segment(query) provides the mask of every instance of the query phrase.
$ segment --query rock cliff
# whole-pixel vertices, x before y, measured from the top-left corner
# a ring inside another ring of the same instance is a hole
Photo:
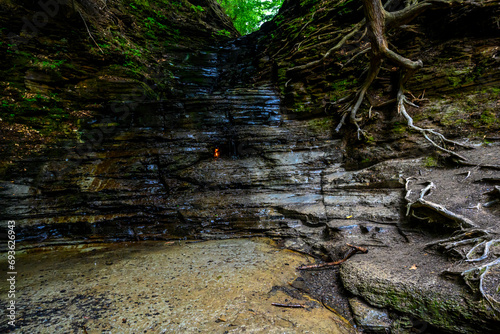
[[[489,199],[484,194],[498,185],[500,43],[496,5],[455,12],[439,11],[424,15],[413,25],[391,33],[395,47],[407,57],[429,63],[407,84],[420,108],[412,110],[414,120],[423,126],[436,128],[453,139],[483,146],[467,155],[472,166],[459,166],[445,154],[439,154],[420,134],[409,131],[390,100],[396,72],[387,66],[370,92],[370,101],[379,106],[367,112],[363,126],[370,136],[359,141],[354,130],[345,126],[339,134],[334,130],[341,118],[335,102],[355,91],[366,64],[363,54],[347,63],[359,45],[350,44],[334,57],[304,71],[290,70],[321,57],[345,28],[363,19],[359,3],[348,1],[286,1],[278,16],[253,35],[239,37],[215,1],[183,1],[127,2],[41,2],[36,9],[16,2],[2,1],[2,78],[0,194],[3,220],[16,220],[20,247],[113,240],[209,239],[264,235],[280,238],[284,246],[316,255],[324,260],[340,258],[347,242],[369,248],[368,255],[357,255],[343,265],[340,273],[345,289],[374,306],[391,309],[393,319],[402,314],[413,317],[387,323],[395,331],[418,322],[455,332],[493,331],[500,318],[494,309],[450,269],[457,257],[427,244],[447,238],[464,226],[442,224],[445,218],[421,219],[421,211],[407,218],[408,180],[412,177],[437,183],[432,200],[473,221],[496,236],[499,204],[482,207]],[[448,191],[466,185],[459,197]],[[362,44],[362,29],[355,40]],[[449,27],[440,29],[444,17]],[[493,286],[496,275],[486,282]]]

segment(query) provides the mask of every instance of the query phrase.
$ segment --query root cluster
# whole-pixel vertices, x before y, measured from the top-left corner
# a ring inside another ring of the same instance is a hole
[[[491,251],[500,245],[500,240],[497,234],[480,228],[468,218],[453,212],[443,206],[425,199],[425,198],[435,187],[434,182],[428,182],[427,186],[421,190],[420,195],[414,202],[410,201],[411,189],[410,191],[409,186],[414,179],[410,178],[406,180],[406,186],[407,214],[415,217],[419,219],[425,219],[426,217],[417,216],[414,211],[416,209],[425,208],[434,212],[440,215],[444,218],[453,220],[461,228],[448,238],[427,244],[426,247],[436,247],[460,257],[466,263],[486,263],[479,265],[458,273],[472,290],[479,292],[484,299],[490,305],[493,310],[500,313],[500,259],[497,252]],[[468,251],[462,251],[468,248]]]

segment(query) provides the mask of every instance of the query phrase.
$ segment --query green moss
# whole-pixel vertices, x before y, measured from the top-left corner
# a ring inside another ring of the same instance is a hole
[[[486,87],[484,88],[483,88],[482,92],[487,94],[491,94],[495,96],[500,96],[500,88],[496,87]]]
[[[490,125],[496,122],[497,120],[493,111],[491,110],[487,110],[483,111],[480,117],[482,123],[486,125]]]
[[[401,134],[406,132],[407,130],[407,125],[399,122],[395,122],[392,129],[391,130],[392,133],[397,134]]]
[[[355,88],[358,82],[355,78],[351,77],[348,77],[350,78],[334,81],[333,80],[330,86],[331,94],[331,100],[334,101],[338,100],[340,98],[344,97],[348,94],[351,89]]]
[[[461,82],[461,79],[458,77],[452,76],[450,76],[447,78],[451,86],[454,87],[454,88],[459,86]]]
[[[376,141],[374,137],[370,135],[365,135],[365,137],[364,137],[367,144],[372,145],[376,143]]]
[[[33,62],[33,66],[41,70],[42,70],[46,71],[59,69],[61,66],[66,60],[49,59],[47,58],[45,59],[35,59]]]
[[[438,161],[435,157],[429,156],[430,157],[426,157],[424,161],[424,166],[428,168],[435,167],[439,166],[438,165]]]
[[[329,117],[323,117],[325,118],[320,118],[311,120],[307,123],[309,128],[315,132],[322,132],[329,131],[333,128],[334,122],[333,124],[333,119]]]

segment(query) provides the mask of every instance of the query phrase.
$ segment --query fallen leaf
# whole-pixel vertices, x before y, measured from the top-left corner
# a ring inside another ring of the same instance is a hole
[[[417,268],[418,267],[414,264],[408,269],[411,270],[416,270]]]

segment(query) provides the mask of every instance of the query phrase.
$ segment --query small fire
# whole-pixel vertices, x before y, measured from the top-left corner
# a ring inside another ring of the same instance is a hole
[[[217,158],[221,155],[220,154],[219,148],[215,148],[214,155],[215,158]]]

